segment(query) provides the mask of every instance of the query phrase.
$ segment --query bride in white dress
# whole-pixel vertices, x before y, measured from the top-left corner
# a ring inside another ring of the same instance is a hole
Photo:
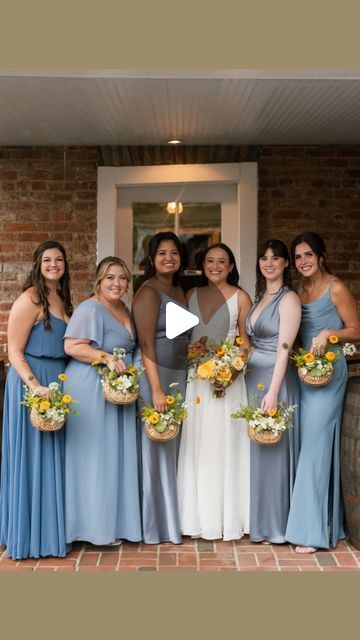
[[[246,423],[242,420],[234,420],[230,417],[240,404],[247,402],[244,377],[241,372],[235,381],[227,387],[224,398],[212,398],[212,386],[208,380],[188,380],[187,395],[189,399],[199,395],[202,401],[199,406],[190,406],[187,419],[183,422],[178,464],[178,494],[182,533],[189,536],[213,539],[235,540],[249,532],[250,474],[250,441],[247,435]],[[218,342],[229,340],[233,342],[239,334],[244,340],[244,346],[250,346],[245,329],[245,320],[251,307],[251,300],[247,293],[238,287],[239,276],[232,251],[222,242],[208,248],[204,256],[203,273],[205,286],[190,290],[187,296],[189,311],[199,317],[200,323],[192,330],[191,343],[196,342],[204,335]],[[194,371],[190,369],[189,378],[193,377]]]

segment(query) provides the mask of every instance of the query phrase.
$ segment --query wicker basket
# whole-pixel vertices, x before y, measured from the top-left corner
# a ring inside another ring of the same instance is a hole
[[[168,441],[174,439],[178,435],[180,427],[180,423],[174,421],[169,423],[168,427],[161,433],[156,430],[154,425],[145,422],[145,433],[151,440],[161,442]]]
[[[46,432],[60,430],[64,426],[65,422],[65,416],[62,421],[63,422],[44,420],[42,416],[37,412],[35,408],[33,408],[30,413],[30,420],[33,426],[39,430]]]
[[[137,400],[138,396],[138,391],[132,393],[128,392],[124,392],[115,389],[108,384],[106,382],[103,386],[103,394],[106,400],[112,403],[121,405],[132,404]]]
[[[251,440],[256,443],[264,445],[274,445],[280,442],[282,438],[283,432],[281,431],[274,433],[269,430],[260,431],[256,431],[252,426],[248,425],[248,435]]]
[[[309,372],[304,375],[301,370],[299,366],[297,370],[299,378],[302,382],[308,385],[317,387],[325,385],[329,383],[333,376],[333,369],[324,375],[319,377],[312,376]]]

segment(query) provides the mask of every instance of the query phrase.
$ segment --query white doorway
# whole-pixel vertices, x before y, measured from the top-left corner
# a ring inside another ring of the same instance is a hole
[[[255,270],[257,247],[257,163],[232,164],[180,165],[141,167],[99,167],[98,172],[98,239],[97,254],[98,260],[107,255],[119,255],[131,266],[133,262],[133,203],[174,201],[181,195],[181,200],[188,202],[218,203],[221,207],[221,240],[233,250],[240,273],[241,285],[253,296],[255,287]]]

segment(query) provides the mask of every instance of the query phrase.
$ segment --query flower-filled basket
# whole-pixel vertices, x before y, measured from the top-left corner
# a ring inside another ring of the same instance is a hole
[[[338,347],[333,350],[333,346],[337,344],[339,340],[336,335],[330,335],[323,355],[316,355],[301,348],[297,352],[293,352],[291,358],[295,363],[297,367],[297,372],[300,379],[303,383],[316,387],[320,387],[329,383],[333,376],[335,362],[339,357],[347,355],[353,355],[356,351],[354,344],[346,343],[340,348]]]
[[[248,436],[255,443],[263,445],[274,445],[280,442],[284,431],[288,428],[292,427],[291,416],[294,412],[296,405],[287,405],[284,401],[279,403],[265,415],[259,407],[253,407],[241,404],[239,410],[230,416],[235,419],[241,418],[247,421],[248,425]]]
[[[58,377],[62,383],[54,382],[49,383],[49,393],[46,397],[39,395],[36,391],[32,391],[27,385],[24,385],[25,390],[24,399],[21,403],[29,409],[30,413],[30,420],[33,426],[39,430],[47,432],[60,430],[65,424],[67,415],[78,415],[77,411],[71,408],[72,404],[76,403],[72,396],[63,391],[62,384],[67,378],[66,374],[59,374]]]
[[[144,368],[137,365],[131,365],[127,366],[124,372],[120,373],[115,370],[111,370],[107,365],[106,358],[103,363],[97,360],[92,363],[97,372],[100,376],[103,390],[103,394],[106,400],[114,404],[124,405],[133,403],[137,400],[139,393],[139,378]],[[125,357],[126,351],[122,348],[113,348],[114,359],[119,360]],[[101,354],[103,355],[105,359],[105,354]]]
[[[193,403],[200,404],[200,399],[198,395],[194,400],[184,401],[181,392],[166,396],[167,410],[164,412],[158,412],[153,407],[146,405],[141,408],[141,418],[144,423],[145,433],[152,441],[165,442],[176,438],[179,432],[181,422],[186,418],[188,406]],[[179,383],[173,383],[168,386],[175,386]]]

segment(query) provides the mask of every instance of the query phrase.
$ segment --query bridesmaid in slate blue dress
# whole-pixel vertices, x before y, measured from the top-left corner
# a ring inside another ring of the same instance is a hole
[[[24,383],[45,398],[49,392],[48,384],[56,381],[59,374],[64,373],[67,360],[63,347],[63,337],[72,309],[69,286],[69,273],[65,250],[58,242],[46,241],[35,250],[32,270],[23,288],[23,292],[16,300],[11,310],[8,325],[8,352],[11,365],[7,377],[4,404],[3,437],[0,506],[0,543],[5,544],[7,555],[14,559],[49,556],[65,556],[68,550],[65,541],[64,510],[64,461],[65,429],[55,432],[41,432],[31,425],[27,408],[20,404],[24,394]]]
[[[297,296],[290,288],[290,269],[288,252],[284,242],[277,240],[269,240],[264,246],[257,263],[257,281],[255,303],[248,316],[246,324],[253,350],[250,354],[247,373],[245,379],[247,387],[249,404],[253,404],[252,397],[257,396],[257,405],[261,406],[263,413],[268,413],[279,402],[284,401],[288,404],[299,405],[299,387],[296,374],[289,361],[289,353],[298,331],[301,316],[300,302]],[[279,444],[269,446],[251,442],[250,453],[250,541],[281,544],[285,542],[285,533],[300,446],[297,409],[293,416],[293,427],[285,431]],[[258,385],[264,385],[263,396],[259,394]]]
[[[335,364],[333,378],[326,386],[315,388],[301,383],[301,448],[293,496],[286,533],[287,540],[298,545],[295,550],[300,553],[313,553],[318,548],[336,547],[338,539],[344,538],[342,505],[340,487],[340,432],[342,412],[347,380],[347,369],[345,359],[341,357]],[[302,320],[300,330],[302,346],[316,355],[323,354],[330,334],[338,336],[340,342],[360,340],[360,321],[354,298],[345,284],[331,274],[326,261],[326,248],[323,239],[315,232],[305,232],[294,239],[291,249],[293,262],[302,277],[298,293],[302,304]]]
[[[95,282],[95,295],[78,306],[72,317],[65,334],[65,351],[71,358],[66,371],[70,379],[74,380],[74,394],[79,402],[79,415],[68,419],[66,437],[65,498],[66,541],[70,542],[77,540],[87,541],[96,545],[118,545],[125,539],[136,542],[141,540],[141,528],[136,427],[136,404],[118,405],[108,402],[103,395],[100,377],[91,365],[93,361],[106,361],[109,368],[122,372],[132,359],[132,353],[135,347],[135,335],[131,316],[121,299],[126,292],[131,277],[125,263],[117,257],[106,257],[97,266]],[[124,360],[116,361],[113,356],[114,347],[123,347],[127,352]]]
[[[170,232],[161,232],[152,237],[149,246],[149,254],[145,268],[145,281],[135,296],[133,310],[140,343],[142,360],[146,370],[140,378],[141,384],[140,394],[144,403],[151,405],[158,411],[163,411],[167,408],[166,397],[172,390],[168,385],[174,382],[180,383],[175,389],[181,391],[185,398],[186,374],[186,359],[189,334],[182,334],[171,340],[166,337],[166,303],[172,302],[186,308],[186,302],[183,291],[177,284],[179,275],[182,269],[182,248],[176,235]],[[139,422],[142,447],[142,498],[143,538],[145,543],[154,544],[169,541],[176,544],[182,542],[177,492],[176,470],[180,436],[168,442],[154,442],[147,437],[143,428],[143,423]]]

